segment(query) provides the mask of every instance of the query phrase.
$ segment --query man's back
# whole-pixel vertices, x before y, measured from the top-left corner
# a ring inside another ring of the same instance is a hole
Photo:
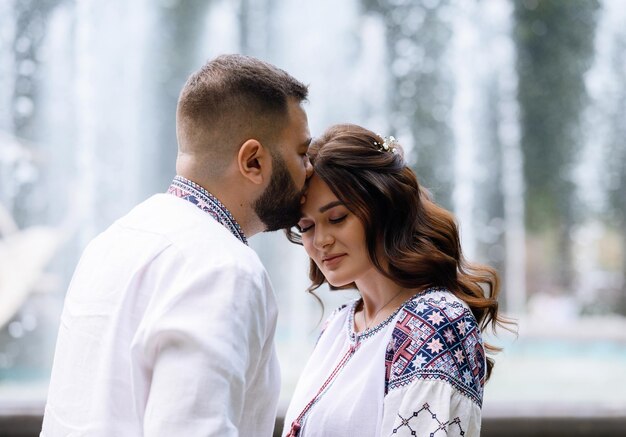
[[[271,435],[278,393],[279,375],[272,341],[276,322],[276,306],[267,275],[255,253],[236,238],[224,227],[189,201],[161,193],[144,202],[94,240],[85,250],[68,291],[60,328],[42,436],[81,435],[123,436],[128,435]]]

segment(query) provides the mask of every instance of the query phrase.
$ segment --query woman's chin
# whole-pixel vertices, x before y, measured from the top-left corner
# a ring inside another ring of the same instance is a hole
[[[344,280],[342,281],[334,279],[328,279],[328,277],[326,277],[328,284],[332,287],[336,289],[353,288],[355,288],[354,282],[349,280]]]

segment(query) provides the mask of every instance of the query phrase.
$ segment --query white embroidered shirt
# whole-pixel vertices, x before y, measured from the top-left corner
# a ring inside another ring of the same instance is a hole
[[[271,436],[275,421],[280,378],[273,340],[276,323],[277,307],[268,276],[257,256],[232,229],[228,229],[200,208],[209,201],[193,194],[194,203],[185,198],[191,191],[181,178],[176,188],[182,192],[155,195],[138,206],[93,240],[84,251],[69,288],[62,315],[41,437],[82,436],[98,437],[219,436]]]
[[[286,416],[283,436],[296,435],[301,437],[392,436],[420,436],[439,435],[472,437],[480,434],[482,394],[486,367],[485,356],[480,332],[475,319],[466,304],[445,289],[430,289],[408,300],[384,322],[361,333],[354,333],[354,313],[358,301],[341,308],[330,317],[307,364],[299,381]]]

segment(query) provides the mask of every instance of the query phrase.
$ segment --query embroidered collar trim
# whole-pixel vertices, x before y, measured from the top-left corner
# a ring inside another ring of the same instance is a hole
[[[356,323],[354,323],[356,310],[362,299],[360,298],[352,302],[347,318],[348,328],[348,333],[351,343],[356,344],[361,343],[359,342],[373,336],[386,327],[407,304],[417,297],[436,292],[447,291],[446,289],[439,287],[430,287],[417,293],[405,301],[383,321],[378,324],[373,326],[366,330],[357,333],[354,328]]]
[[[207,213],[214,219],[225,227],[237,238],[246,245],[248,244],[246,236],[240,226],[225,206],[214,196],[201,186],[181,176],[177,175],[171,184],[167,192],[178,197],[188,201]]]

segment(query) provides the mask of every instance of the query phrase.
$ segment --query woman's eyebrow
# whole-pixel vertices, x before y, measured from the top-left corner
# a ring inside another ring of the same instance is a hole
[[[334,207],[339,205],[343,205],[343,202],[339,200],[337,200],[329,203],[319,208],[319,212],[322,213]]]

